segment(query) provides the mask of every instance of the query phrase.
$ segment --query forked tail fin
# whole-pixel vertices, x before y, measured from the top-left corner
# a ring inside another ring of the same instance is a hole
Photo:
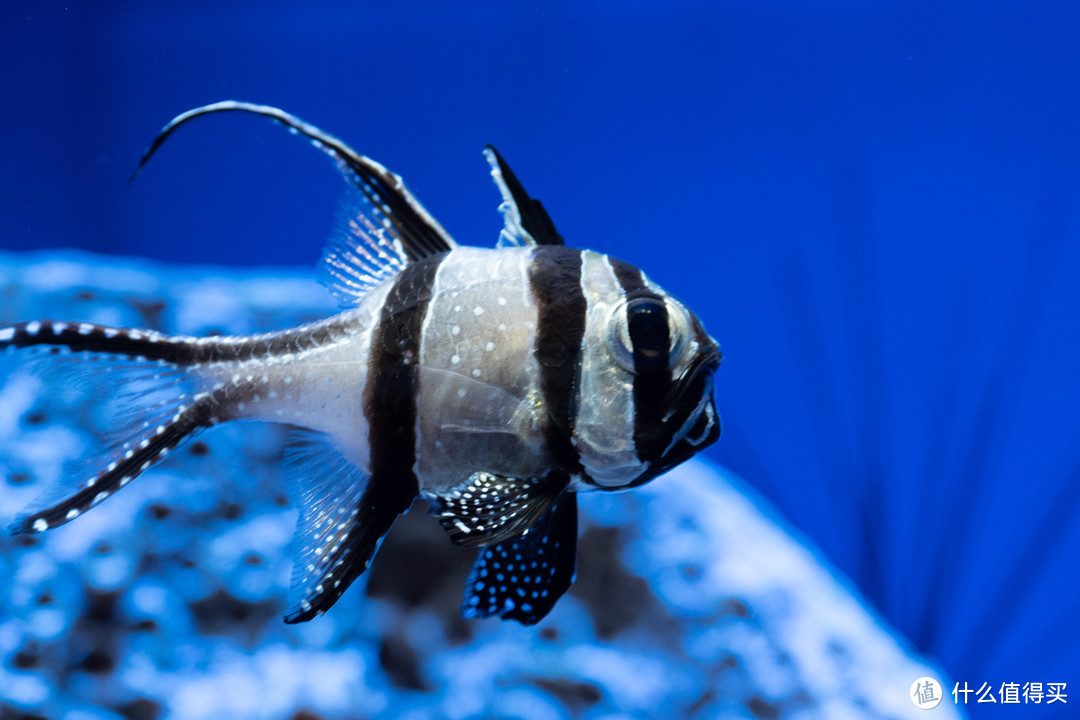
[[[167,336],[153,331],[117,329],[86,323],[38,320],[0,328],[0,352],[25,348],[29,357],[44,356],[51,361],[40,367],[45,374],[61,373],[59,380],[70,386],[83,386],[89,402],[104,403],[112,416],[109,423],[113,440],[88,468],[89,472],[66,472],[9,527],[16,534],[39,532],[66,523],[112,495],[165,456],[183,440],[215,421],[213,408],[223,399],[218,391],[204,389],[193,371],[209,348],[193,338]]]

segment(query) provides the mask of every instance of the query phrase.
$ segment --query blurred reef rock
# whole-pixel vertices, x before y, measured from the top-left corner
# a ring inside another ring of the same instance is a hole
[[[942,674],[909,653],[827,566],[788,531],[738,479],[702,461],[692,461],[639,490],[619,495],[582,497],[578,581],[547,619],[536,626],[461,620],[457,606],[474,553],[454,546],[419,502],[392,530],[370,569],[326,616],[296,627],[282,624],[291,570],[290,544],[296,513],[289,505],[280,474],[285,428],[251,423],[210,430],[91,513],[44,535],[0,540],[0,719],[60,718],[127,720],[250,717],[290,720],[337,718],[596,720],[632,718],[881,718],[924,717],[907,695],[915,678]],[[313,273],[166,266],[83,254],[57,252],[27,255],[0,254],[0,325],[33,318],[56,318],[191,334],[261,332],[300,324],[335,312],[334,300],[313,280]],[[50,372],[9,355],[0,358],[0,523],[6,524],[72,459],[91,452],[108,419],[94,415],[77,385],[49,384]],[[937,716],[958,715],[947,690]]]

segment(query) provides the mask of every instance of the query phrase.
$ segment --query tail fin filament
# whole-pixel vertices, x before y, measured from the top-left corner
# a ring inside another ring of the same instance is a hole
[[[170,336],[150,330],[133,330],[112,328],[90,323],[80,323],[50,320],[32,320],[0,329],[0,352],[9,348],[26,348],[44,346],[66,351],[118,355],[149,360],[161,360],[176,364],[187,364],[196,360],[198,345],[191,338]]]
[[[40,532],[66,523],[108,498],[163,458],[181,442],[201,428],[214,424],[213,406],[222,401],[222,391],[206,392],[190,369],[212,351],[208,343],[187,337],[170,336],[154,331],[111,328],[94,324],[48,320],[36,320],[0,328],[0,350],[28,349],[72,356],[77,353],[99,362],[77,362],[77,357],[58,365],[45,365],[45,372],[60,371],[63,383],[81,386],[92,402],[110,403],[114,441],[97,461],[99,470],[89,477],[80,472],[68,472],[9,527],[14,534]]]
[[[213,401],[210,395],[196,396],[196,403],[190,407],[180,406],[173,417],[132,441],[124,443],[102,471],[82,484],[81,489],[60,502],[17,518],[10,528],[13,534],[25,534],[39,532],[65,524],[106,499],[163,458],[182,441],[209,423],[209,408]]]

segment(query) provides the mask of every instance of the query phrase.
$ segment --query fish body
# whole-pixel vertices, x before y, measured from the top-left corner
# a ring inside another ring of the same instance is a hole
[[[485,151],[503,199],[504,226],[496,249],[458,246],[392,173],[321,130],[275,108],[228,101],[190,111],[168,124],[143,157],[144,162],[177,127],[208,112],[241,111],[264,115],[309,138],[335,160],[353,189],[320,265],[323,280],[347,308],[339,314],[301,327],[257,336],[196,338],[62,321],[36,320],[0,329],[0,348],[35,348],[121,361],[115,384],[133,400],[121,442],[106,451],[97,475],[76,479],[16,520],[14,532],[38,532],[64,523],[102,502],[198,431],[239,418],[283,422],[299,428],[290,452],[289,484],[299,515],[290,623],[325,613],[367,565],[394,521],[420,495],[458,545],[482,548],[467,585],[463,610],[466,616],[499,616],[530,624],[539,621],[573,582],[577,536],[576,492],[590,490],[622,490],[647,482],[715,441],[721,430],[713,399],[713,377],[720,351],[694,314],[633,266],[606,255],[567,247],[540,203],[530,197],[493,147]]]

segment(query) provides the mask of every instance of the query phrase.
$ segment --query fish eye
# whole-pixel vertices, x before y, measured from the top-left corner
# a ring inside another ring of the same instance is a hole
[[[686,343],[687,327],[684,311],[676,304],[654,297],[639,297],[617,303],[613,308],[608,325],[608,346],[616,360],[626,369],[636,373],[651,372],[666,370],[677,362]]]

